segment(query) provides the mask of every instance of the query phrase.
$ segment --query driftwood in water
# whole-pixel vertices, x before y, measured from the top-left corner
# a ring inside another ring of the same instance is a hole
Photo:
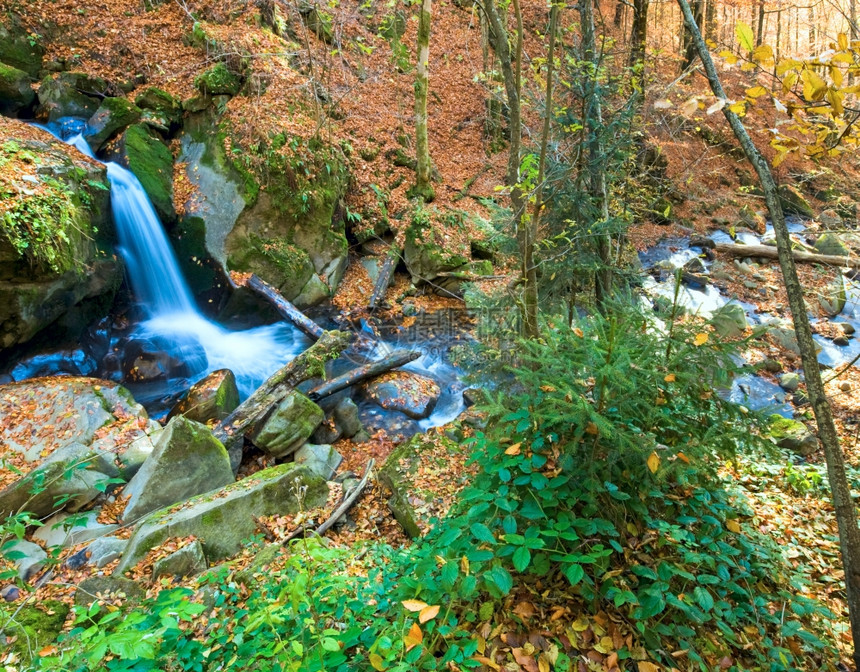
[[[792,256],[796,262],[816,263],[838,267],[860,268],[860,258],[835,255],[828,255],[806,252],[798,250],[792,250]],[[734,257],[759,257],[771,259],[778,259],[777,247],[762,245],[740,245],[720,243],[716,245],[716,250]]]
[[[342,375],[325,382],[310,390],[307,395],[312,401],[317,401],[365,380],[378,376],[394,368],[401,366],[414,360],[421,356],[420,351],[398,350],[379,360],[356,368]]]
[[[298,309],[281,295],[279,291],[253,273],[246,282],[246,286],[264,298],[273,305],[280,315],[294,323],[297,327],[312,339],[317,340],[323,335],[324,329],[308,318]]]
[[[393,272],[400,258],[400,250],[396,243],[393,242],[386,256],[368,304],[369,311],[374,311],[384,297],[387,289],[390,284]]]
[[[316,343],[280,369],[263,383],[254,393],[213,429],[213,434],[226,446],[242,436],[275,405],[281,401],[301,382],[320,375],[326,360],[336,358],[349,344],[352,336],[346,332],[328,331],[323,333]]]

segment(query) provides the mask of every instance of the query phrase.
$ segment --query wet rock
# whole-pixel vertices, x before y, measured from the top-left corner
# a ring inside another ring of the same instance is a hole
[[[152,578],[156,579],[162,576],[180,578],[195,575],[207,570],[207,564],[201,543],[197,540],[181,548],[167,556],[155,562],[152,572]]]
[[[413,419],[423,419],[430,415],[439,397],[441,391],[439,385],[433,379],[407,371],[392,371],[371,381],[363,386],[366,396],[384,409],[401,412]]]
[[[206,426],[178,415],[171,420],[160,435],[152,454],[125,488],[124,494],[130,497],[123,515],[123,521],[134,521],[150,512],[232,483],[234,479],[227,451]]]
[[[36,37],[12,18],[10,13],[4,12],[4,16],[0,20],[0,63],[24,71],[31,77],[36,78],[40,72],[45,51],[40,38]]]
[[[47,548],[56,546],[63,547],[74,546],[109,534],[119,527],[114,524],[102,524],[97,521],[99,510],[95,510],[75,515],[63,513],[57,514],[48,519],[33,535],[34,540],[42,541]]]
[[[814,247],[818,253],[827,255],[846,256],[850,256],[850,251],[848,247],[836,233],[825,233],[816,240]]]
[[[710,322],[718,334],[725,338],[736,338],[743,335],[748,325],[745,311],[741,305],[734,302],[730,302],[718,309],[713,315]]]
[[[339,466],[343,461],[343,457],[329,445],[305,444],[294,454],[294,463],[307,467],[311,472],[327,481],[331,479]]]
[[[413,283],[418,287],[436,279],[440,273],[452,271],[467,264],[469,259],[463,255],[451,251],[450,246],[431,225],[429,218],[416,213],[407,229],[404,250],[404,260],[412,278]]]
[[[854,325],[848,322],[837,322],[839,323],[834,323],[842,329],[843,333],[849,336],[854,335],[856,330]]]
[[[795,331],[791,326],[780,324],[776,324],[768,327],[767,333],[774,342],[780,346],[800,356],[800,351]]]
[[[47,117],[49,121],[54,121],[62,117],[75,117],[90,118],[99,108],[102,100],[107,96],[119,93],[117,88],[103,79],[79,72],[61,72],[47,77],[41,82],[38,93],[39,105],[39,116]]]
[[[684,264],[683,269],[685,271],[697,275],[702,275],[707,273],[707,269],[704,264],[701,258],[697,257],[690,260]]]
[[[338,403],[333,412],[333,417],[335,425],[343,437],[350,438],[356,435],[362,428],[358,408],[351,398],[345,398]]]
[[[840,390],[844,392],[850,392],[852,388],[851,384],[847,381],[843,381],[840,385]]]
[[[754,210],[748,205],[744,205],[741,209],[739,215],[741,223],[759,235],[763,235],[766,231],[766,218],[760,213]]]
[[[843,278],[840,274],[833,282],[829,283],[818,297],[818,303],[823,313],[829,317],[834,317],[840,314],[845,307],[846,303],[846,290]]]
[[[171,354],[156,343],[141,339],[136,339],[129,342],[126,346],[124,354],[122,367],[124,380],[135,383],[162,381],[167,379],[192,375],[206,365],[206,353],[199,344],[189,344],[179,356]]]
[[[818,438],[801,422],[779,416],[771,416],[768,429],[768,434],[777,445],[790,450],[804,456],[812,454],[818,447]]]
[[[818,219],[819,223],[826,229],[834,229],[842,227],[842,217],[833,209],[826,209],[819,214]]]
[[[75,594],[75,605],[87,607],[96,601],[109,601],[118,599],[125,604],[132,606],[143,600],[146,595],[146,590],[135,581],[118,576],[95,576],[83,580],[77,587]]]
[[[849,345],[850,341],[849,336],[844,335],[840,335],[833,337],[832,342],[836,345],[842,347]]]
[[[779,378],[779,383],[781,388],[790,392],[795,392],[798,388],[801,381],[799,374],[792,372],[783,373]]]
[[[6,602],[12,602],[17,600],[21,595],[21,591],[17,586],[11,585],[5,585],[0,591],[0,599],[2,599]]]
[[[148,118],[156,118],[165,127],[168,132],[172,132],[178,128],[182,120],[182,109],[181,102],[165,91],[155,87],[149,87],[135,97],[135,104],[145,113],[151,113]]]
[[[243,542],[257,530],[256,518],[275,514],[282,515],[298,512],[300,504],[297,498],[297,488],[305,487],[302,508],[307,509],[322,505],[328,497],[328,487],[324,481],[310,473],[306,468],[292,464],[284,464],[257,472],[250,477],[231,484],[219,490],[195,497],[181,504],[155,512],[139,523],[134,532],[122,560],[115,573],[120,575],[138,563],[151,548],[170,537],[194,535],[201,541],[206,556],[211,561],[228,557],[241,550]]]
[[[292,300],[297,307],[304,308],[314,306],[320,304],[328,298],[330,294],[329,287],[322,281],[318,275],[313,273],[298,295]]]
[[[141,116],[141,110],[131,102],[123,98],[105,98],[97,110],[89,119],[87,123],[89,130],[86,136],[86,140],[94,152],[98,152],[108,140],[125,128],[137,122]]]
[[[795,214],[808,219],[814,218],[815,214],[807,199],[794,187],[790,185],[781,185],[779,188],[779,197],[782,208],[785,214]]]
[[[384,431],[392,442],[396,444],[407,440],[421,431],[418,423],[401,412],[385,410],[371,402],[365,402],[359,408],[359,416],[364,429],[352,439],[359,443],[366,440],[369,436],[379,431]]]
[[[213,372],[191,387],[187,394],[179,401],[169,413],[168,418],[181,415],[191,420],[205,424],[211,421],[220,421],[226,418],[239,404],[239,393],[233,372],[227,369],[221,369]]]
[[[320,407],[298,391],[292,391],[277,407],[263,424],[252,434],[251,441],[263,451],[275,457],[284,457],[295,451],[309,438],[324,419],[324,413]]]
[[[4,545],[4,556],[13,562],[21,580],[26,581],[36,574],[46,564],[48,557],[44,549],[39,545],[29,541],[23,540],[17,540],[8,545]]]
[[[18,111],[30,107],[34,101],[36,96],[31,86],[31,77],[25,71],[0,63],[0,113],[9,116],[15,115]]]
[[[101,568],[122,556],[123,553],[128,544],[128,539],[124,539],[115,537],[102,537],[92,541],[86,549],[89,554],[89,562],[97,568]]]

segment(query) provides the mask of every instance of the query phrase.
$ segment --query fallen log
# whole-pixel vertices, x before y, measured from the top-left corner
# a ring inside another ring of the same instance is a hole
[[[322,535],[340,519],[354,504],[367,486],[370,474],[375,462],[372,457],[368,462],[363,476],[361,480],[349,494],[331,516],[315,530],[315,535]]]
[[[379,360],[356,368],[342,375],[325,382],[310,390],[307,395],[311,400],[316,402],[324,398],[358,383],[385,373],[390,370],[410,362],[420,357],[421,353],[417,351],[397,350]]]
[[[393,272],[400,258],[400,250],[396,243],[392,243],[383,263],[382,267],[368,304],[368,309],[373,312],[384,297],[391,280]]]
[[[284,399],[299,383],[322,374],[325,361],[337,357],[349,344],[352,336],[346,332],[325,331],[317,342],[271,376],[227,417],[213,428],[213,434],[227,447],[242,436],[275,405]]]
[[[280,294],[278,290],[254,274],[247,279],[245,285],[272,304],[281,316],[292,322],[307,335],[314,340],[318,339],[324,334],[324,329],[311,320]]]
[[[792,250],[792,256],[796,262],[807,263],[816,263],[839,267],[860,268],[860,258],[835,255],[827,255],[796,250]],[[778,259],[777,247],[762,245],[741,245],[720,243],[716,245],[716,252],[725,253],[735,257],[759,257],[771,259]]]

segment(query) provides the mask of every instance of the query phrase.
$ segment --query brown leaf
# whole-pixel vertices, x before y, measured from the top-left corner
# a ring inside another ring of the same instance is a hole
[[[427,606],[420,611],[419,616],[419,622],[423,624],[432,619],[439,613],[440,607],[439,605],[434,605],[430,606]]]

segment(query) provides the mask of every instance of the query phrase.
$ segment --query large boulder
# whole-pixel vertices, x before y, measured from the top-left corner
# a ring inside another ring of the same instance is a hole
[[[812,208],[807,199],[802,195],[798,189],[790,185],[781,185],[779,188],[779,197],[782,208],[785,214],[793,214],[798,215],[804,218],[811,219],[815,218],[815,213]]]
[[[736,338],[742,336],[748,325],[745,311],[742,305],[735,302],[730,302],[714,312],[710,322],[718,334],[726,338]]]
[[[404,259],[414,284],[423,285],[436,279],[440,273],[452,271],[461,267],[468,263],[467,251],[455,250],[442,232],[455,223],[441,222],[434,222],[440,215],[435,209],[420,208],[413,213],[412,221],[406,231],[404,251]],[[451,217],[457,217],[455,212]]]
[[[108,154],[108,158],[115,160],[128,168],[138,178],[162,223],[171,224],[176,220],[176,210],[173,203],[173,156],[158,134],[147,125],[142,123],[129,126],[119,138],[116,144]]]
[[[160,435],[153,452],[123,491],[130,498],[123,514],[123,521],[134,521],[149,513],[192,497],[224,486],[234,481],[229,457],[225,448],[205,425],[177,416],[171,420]]]
[[[155,87],[149,87],[138,94],[135,98],[135,105],[142,110],[142,121],[158,130],[169,133],[175,131],[181,124],[183,112],[181,102],[165,91]]]
[[[0,114],[9,115],[14,115],[20,110],[29,108],[35,100],[35,93],[31,86],[31,77],[27,72],[0,62]]]
[[[244,541],[257,530],[257,518],[277,514],[282,515],[296,513],[301,506],[307,509],[322,505],[328,497],[328,487],[322,479],[311,474],[306,468],[292,464],[285,464],[263,470],[223,488],[194,498],[184,503],[152,513],[137,525],[115,574],[120,575],[135,566],[149,550],[171,537],[195,536],[201,542],[208,561],[218,560],[231,556],[241,549]],[[303,499],[299,501],[300,489]]]
[[[36,379],[0,386],[0,456],[3,466],[0,472],[0,519],[23,508],[40,517],[45,517],[61,509],[72,511],[79,509],[103,492],[109,480],[122,474],[124,454],[131,444],[155,432],[158,425],[149,420],[144,409],[133,400],[127,390],[112,382],[86,378],[63,377]]]
[[[384,409],[401,412],[413,419],[423,419],[430,415],[439,397],[441,391],[439,385],[431,378],[407,371],[392,371],[375,378],[364,386],[365,393],[372,400]]]
[[[37,111],[39,116],[52,121],[69,116],[89,118],[97,111],[105,97],[118,94],[118,89],[106,80],[79,72],[63,72],[47,76],[41,83],[38,91],[39,107]]]
[[[843,242],[839,235],[835,233],[828,232],[820,236],[816,241],[814,245],[815,250],[820,254],[838,256],[850,256],[850,250],[847,245]]]
[[[109,188],[104,167],[44,132],[17,121],[0,117],[0,163],[11,177],[0,189],[4,212],[0,222],[0,350],[29,340],[41,330],[59,319],[70,320],[74,314],[82,321],[96,317],[108,308],[122,279],[121,267],[112,250],[112,226],[108,205]]]
[[[780,447],[787,449],[804,456],[810,455],[818,449],[818,440],[815,434],[808,429],[802,422],[774,414],[770,419],[767,435]]]
[[[59,513],[46,520],[43,526],[38,528],[33,535],[34,539],[40,541],[48,548],[57,546],[64,547],[72,546],[106,536],[118,528],[117,524],[103,524],[98,521],[98,510],[93,510],[83,513],[77,514]]]
[[[252,442],[263,451],[275,457],[284,457],[294,452],[309,438],[324,419],[325,415],[321,408],[300,392],[292,391],[254,432],[251,437]]]
[[[204,424],[225,419],[239,404],[239,393],[235,377],[232,371],[224,368],[213,372],[191,387],[184,397],[173,407],[169,414],[169,418],[179,415]]]
[[[123,129],[137,122],[141,116],[141,110],[131,102],[123,98],[109,97],[104,99],[99,107],[87,122],[88,128],[86,140],[94,152],[98,152],[107,141]]]
[[[0,19],[0,62],[23,71],[33,78],[37,77],[41,69],[45,50],[37,36],[30,33],[16,22],[10,19],[8,14],[4,12]]]

